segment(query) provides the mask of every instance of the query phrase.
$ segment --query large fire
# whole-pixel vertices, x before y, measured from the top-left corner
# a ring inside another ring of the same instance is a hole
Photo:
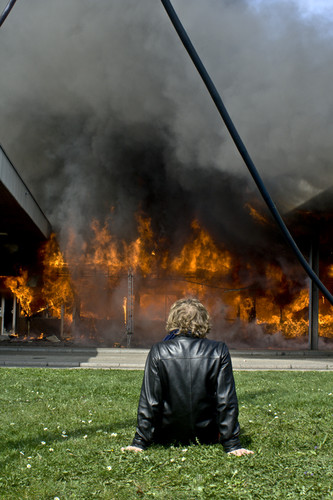
[[[138,237],[131,242],[119,241],[112,235],[107,222],[102,226],[97,220],[91,223],[91,240],[78,249],[73,239],[62,254],[54,234],[40,252],[43,265],[42,283],[38,286],[30,286],[26,270],[20,276],[6,279],[6,284],[16,296],[20,306],[21,315],[30,318],[44,310],[50,316],[58,318],[65,322],[63,336],[69,338],[80,336],[83,340],[88,338],[112,344],[133,327],[127,322],[135,320],[134,332],[147,329],[148,344],[157,335],[161,335],[161,329],[172,302],[184,296],[194,295],[200,298],[212,312],[213,322],[225,331],[229,328],[244,330],[247,325],[254,326],[267,336],[280,332],[286,338],[305,337],[308,332],[308,289],[293,291],[288,279],[277,265],[272,264],[266,265],[259,287],[253,277],[256,271],[248,265],[246,269],[241,269],[235,256],[226,248],[215,242],[210,234],[195,219],[192,223],[188,240],[175,255],[160,248],[149,220],[141,215],[138,219]],[[331,306],[322,298],[320,306],[320,336],[333,338]],[[258,217],[262,224],[268,222],[253,209],[253,217]],[[331,267],[328,275],[333,275]]]
[[[20,305],[21,309],[21,314],[29,319],[34,313],[39,313],[41,309],[35,305],[35,300],[33,288],[28,284],[28,274],[27,270],[22,270],[20,275],[16,277],[9,277],[5,279],[4,283],[12,292],[16,297]]]

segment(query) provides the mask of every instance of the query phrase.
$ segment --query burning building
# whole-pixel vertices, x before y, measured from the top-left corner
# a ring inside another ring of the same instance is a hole
[[[213,317],[213,336],[227,340],[231,346],[266,347],[307,346],[309,282],[272,222],[216,114],[159,5],[151,0],[115,2],[83,0],[48,2],[36,0],[33,11],[24,3],[16,8],[2,30],[0,50],[2,65],[0,133],[12,158],[33,190],[56,233],[40,250],[39,261],[42,270],[38,296],[49,316],[57,319],[62,338],[85,343],[147,345],[163,336],[165,318],[171,302],[185,295],[195,295],[208,305]],[[296,2],[273,2],[267,7],[263,1],[180,2],[182,15],[191,36],[213,77],[280,211],[288,214],[332,185],[332,108],[327,104],[331,96],[332,38],[326,19],[304,17]],[[308,225],[299,214],[288,224],[300,242],[305,255],[309,254],[308,233],[297,228]],[[331,336],[330,309],[325,302],[319,334],[328,341]],[[321,276],[325,280],[330,271],[330,242],[323,244]],[[324,201],[321,218],[332,210]]]
[[[15,333],[19,330],[18,319],[20,315],[29,317],[31,302],[33,298],[33,293],[28,293],[24,298],[23,293],[19,295],[20,301],[18,305],[16,291],[20,288],[26,291],[30,288],[32,290],[38,286],[38,281],[41,271],[39,259],[39,249],[42,243],[48,239],[51,233],[51,228],[50,224],[40,208],[2,148],[0,147],[0,281],[1,307],[0,321],[1,335],[5,333]],[[13,277],[12,287],[10,285],[10,278]]]
[[[200,218],[200,210],[188,226],[173,227],[177,234],[167,233],[159,218],[152,219],[143,213],[136,215],[137,235],[127,241],[112,233],[113,209],[103,224],[96,219],[91,222],[84,241],[78,241],[77,235],[69,233],[66,248],[61,252],[55,236],[51,235],[39,248],[39,266],[40,280],[33,295],[27,270],[21,271],[12,278],[6,278],[4,282],[21,304],[21,316],[30,319],[41,311],[47,311],[47,317],[34,322],[34,335],[40,327],[48,336],[53,328],[49,318],[57,318],[57,334],[61,340],[77,343],[110,346],[117,345],[147,346],[161,338],[170,305],[178,298],[191,295],[198,297],[209,307],[213,321],[212,337],[227,340],[231,347],[306,347],[310,324],[311,348],[318,348],[318,332],[325,341],[321,346],[329,347],[332,334],[331,306],[323,299],[320,305],[313,289],[310,295],[310,323],[309,318],[309,284],[294,258],[288,251],[263,206],[256,207],[244,202],[240,214],[247,219],[247,227],[252,236],[245,247],[220,237],[218,231],[212,227],[208,230]],[[313,251],[314,237],[320,226],[321,270],[326,284],[330,285],[332,246],[330,227],[331,213],[321,211],[319,202],[332,194],[330,190],[291,213],[288,219],[297,230],[297,238],[305,252]],[[205,188],[214,197],[214,188],[223,193],[218,172],[214,182]],[[260,241],[262,246],[253,249],[253,241]],[[267,251],[270,245],[274,248],[275,255]],[[317,249],[312,262],[319,259]]]
[[[332,290],[333,262],[332,224],[333,212],[333,188],[330,187],[293,210],[288,216],[289,221],[294,229],[300,245],[306,255],[308,255],[310,264],[315,273],[319,276],[327,288]],[[319,300],[320,296],[318,288],[311,282],[309,284],[309,347],[312,349],[318,349],[318,336],[320,331],[327,331],[326,336],[331,337],[332,323],[332,307],[324,297]]]

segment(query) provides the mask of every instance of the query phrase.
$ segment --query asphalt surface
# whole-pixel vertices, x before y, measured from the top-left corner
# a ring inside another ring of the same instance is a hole
[[[41,347],[19,346],[4,346],[0,345],[0,367],[8,367],[75,368],[122,369],[143,369],[148,352],[148,349],[72,347]],[[319,351],[253,350],[230,350],[234,370],[302,370],[328,371],[333,370],[333,351]]]

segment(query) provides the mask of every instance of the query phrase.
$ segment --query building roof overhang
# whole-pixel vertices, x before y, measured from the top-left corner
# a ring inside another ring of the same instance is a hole
[[[37,251],[43,241],[47,239],[51,232],[51,226],[38,204],[9,159],[2,147],[0,145],[0,273],[5,275],[12,274],[20,267],[31,265],[35,263]]]

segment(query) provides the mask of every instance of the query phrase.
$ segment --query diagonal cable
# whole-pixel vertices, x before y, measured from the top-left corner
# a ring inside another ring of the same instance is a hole
[[[174,27],[184,46],[201,77],[209,93],[217,108],[219,113],[227,128],[233,140],[235,145],[244,161],[272,215],[298,260],[308,275],[331,304],[333,306],[333,296],[328,290],[307,262],[290,233],[265,186],[249,154],[230,117],[216,88],[185,30],[172,5],[169,0],[161,0],[164,7]]]
[[[9,14],[11,10],[16,2],[16,0],[10,0],[5,8],[0,15],[0,27],[1,27]]]

